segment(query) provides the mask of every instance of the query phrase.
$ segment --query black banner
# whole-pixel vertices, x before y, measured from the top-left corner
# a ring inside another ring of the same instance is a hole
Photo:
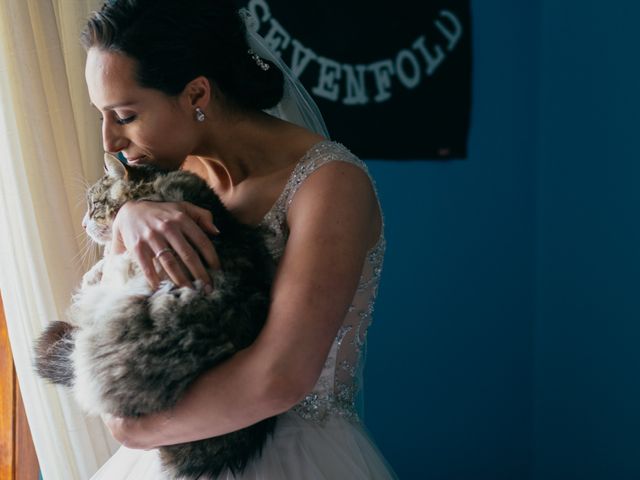
[[[469,125],[471,86],[471,33],[469,0],[423,0],[415,2],[402,2],[396,5],[380,0],[238,0],[238,5],[249,9],[260,23],[259,32],[298,76],[318,105],[325,119],[332,139],[341,142],[362,158],[395,159],[434,159],[465,158]]]

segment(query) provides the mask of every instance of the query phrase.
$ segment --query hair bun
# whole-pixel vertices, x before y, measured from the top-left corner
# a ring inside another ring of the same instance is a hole
[[[263,110],[275,106],[282,98],[284,90],[284,75],[276,65],[265,59],[259,60],[270,66],[264,71],[248,51],[247,28],[234,0],[189,0],[185,3],[172,0],[114,0],[104,4],[102,9],[91,16],[81,36],[85,48],[95,47],[126,54],[137,62],[135,74],[138,85],[156,89],[173,96],[178,95],[191,80],[202,74],[217,85],[230,103],[243,107]]]

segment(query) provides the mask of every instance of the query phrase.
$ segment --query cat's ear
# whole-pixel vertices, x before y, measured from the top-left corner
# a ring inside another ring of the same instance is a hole
[[[104,161],[105,173],[111,177],[116,178],[124,178],[127,176],[127,172],[126,168],[120,160],[114,156],[106,152],[104,156]]]

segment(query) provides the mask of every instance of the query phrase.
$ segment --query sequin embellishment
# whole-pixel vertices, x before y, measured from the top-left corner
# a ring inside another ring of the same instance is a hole
[[[382,267],[386,244],[384,236],[384,215],[382,219],[383,227],[377,242],[368,252],[366,258],[355,295],[342,324],[338,331],[314,389],[292,409],[302,417],[310,421],[322,423],[331,415],[339,415],[355,422],[359,421],[355,406],[356,396],[362,384],[362,356],[365,346],[367,329],[371,323]],[[332,161],[344,161],[360,167],[369,177],[376,192],[376,186],[365,164],[340,143],[327,140],[318,143],[305,154],[295,167],[281,195],[261,223],[271,231],[268,247],[277,261],[282,256],[289,233],[286,221],[286,214],[296,192],[305,179],[321,166]]]

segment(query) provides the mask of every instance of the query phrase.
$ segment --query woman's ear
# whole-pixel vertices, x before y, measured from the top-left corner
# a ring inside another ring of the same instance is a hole
[[[193,110],[197,107],[206,110],[211,100],[212,93],[212,85],[208,78],[204,76],[198,76],[189,82],[185,87],[182,94],[189,110]]]

